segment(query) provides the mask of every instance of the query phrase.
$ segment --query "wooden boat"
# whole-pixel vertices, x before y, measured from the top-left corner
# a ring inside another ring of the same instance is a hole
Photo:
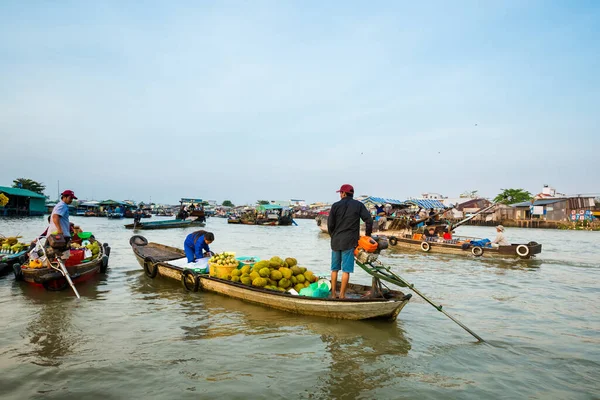
[[[16,265],[14,269],[15,280],[20,281],[22,280],[32,285],[41,286],[50,291],[60,291],[70,287],[64,276],[57,270],[51,267],[35,268],[30,268],[26,262],[22,265]],[[100,244],[100,250],[97,256],[93,259],[89,261],[66,267],[73,283],[76,284],[90,279],[95,275],[99,273],[105,273],[108,267],[108,263],[110,252],[110,248],[107,243]]]
[[[496,205],[492,205],[450,226],[436,222],[419,229],[417,225],[428,221],[439,214],[444,212],[443,210],[421,220],[416,221],[402,217],[389,220],[386,230],[375,231],[377,235],[387,237],[390,245],[403,249],[413,250],[425,253],[436,253],[466,255],[478,257],[497,257],[501,258],[512,257],[523,259],[529,259],[541,253],[542,245],[536,242],[522,243],[513,244],[496,248],[479,245],[480,238],[460,236],[456,236],[448,240],[438,237],[427,239],[422,230],[434,227],[438,232],[451,231],[462,225],[479,214],[492,209]],[[329,211],[322,211],[316,218],[317,225],[323,233],[328,233],[327,222]],[[361,234],[364,234],[364,224],[361,224]]]
[[[328,210],[326,211],[320,211],[316,217],[315,218],[316,223],[320,230],[324,233],[328,233],[327,221],[328,219],[329,212]]]
[[[26,257],[27,253],[27,249],[22,251],[14,254],[0,254],[0,276],[3,276],[13,272],[13,268],[22,262],[22,257]]]
[[[180,228],[184,228],[192,226],[197,227],[204,227],[206,223],[195,220],[187,220],[176,219],[172,220],[157,221],[147,222],[142,222],[123,225],[128,229],[137,229],[150,230],[159,229]]]
[[[149,243],[143,236],[135,235],[130,240],[130,244],[138,262],[144,269],[146,275],[152,279],[158,276],[182,282],[187,289],[195,290],[199,288],[204,291],[212,292],[260,305],[293,313],[349,320],[380,319],[395,320],[402,309],[408,302],[412,295],[393,290],[383,293],[375,291],[369,286],[354,284],[350,284],[347,293],[348,299],[316,298],[293,295],[245,285],[203,274],[194,274],[192,270],[181,268],[168,262],[185,257],[184,250],[156,243]],[[371,297],[371,293],[379,293],[380,297]]]
[[[514,257],[524,259],[529,259],[541,253],[542,245],[532,241],[526,244],[512,244],[508,246],[502,246],[495,248],[478,245],[473,245],[469,242],[475,241],[476,242],[481,239],[469,237],[456,237],[450,240],[446,240],[439,238],[435,238],[432,240],[426,240],[419,234],[412,235],[408,234],[403,237],[388,236],[388,240],[391,245],[401,248],[415,250],[426,253],[439,253],[448,254],[471,255],[477,257]]]

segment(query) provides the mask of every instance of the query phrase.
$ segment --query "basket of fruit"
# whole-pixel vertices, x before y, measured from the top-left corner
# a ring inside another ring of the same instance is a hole
[[[239,262],[235,257],[235,253],[231,252],[224,252],[215,255],[210,258],[208,262],[209,268],[209,274],[212,276],[216,276],[225,279],[230,275],[233,269],[237,269]]]

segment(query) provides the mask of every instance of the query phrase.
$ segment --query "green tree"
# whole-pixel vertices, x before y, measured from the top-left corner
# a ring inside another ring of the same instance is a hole
[[[259,200],[258,203],[260,205],[265,205],[270,204],[270,202],[266,200]]]
[[[13,181],[13,188],[20,188],[29,190],[39,194],[43,195],[46,188],[44,184],[30,179],[24,178],[19,178],[14,180]]]
[[[530,192],[526,191],[523,189],[500,189],[503,191],[494,198],[494,202],[504,204],[512,204],[531,200],[533,196]]]
[[[222,206],[227,207],[234,207],[234,204],[229,200],[225,200],[224,202],[223,200]]]

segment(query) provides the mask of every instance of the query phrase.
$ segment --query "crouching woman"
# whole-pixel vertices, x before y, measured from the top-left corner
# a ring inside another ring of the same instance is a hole
[[[184,249],[188,262],[193,262],[208,255],[212,254],[210,250],[209,246],[214,240],[214,234],[211,232],[207,232],[203,230],[199,230],[191,233],[187,236],[184,242]]]

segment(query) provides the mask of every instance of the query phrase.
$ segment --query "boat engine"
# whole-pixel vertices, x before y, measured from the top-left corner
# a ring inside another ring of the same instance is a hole
[[[364,264],[368,264],[373,262],[377,260],[380,251],[388,248],[388,241],[386,237],[372,236],[374,237],[361,236],[359,240],[358,245],[355,250],[354,253],[355,258],[360,262]]]

